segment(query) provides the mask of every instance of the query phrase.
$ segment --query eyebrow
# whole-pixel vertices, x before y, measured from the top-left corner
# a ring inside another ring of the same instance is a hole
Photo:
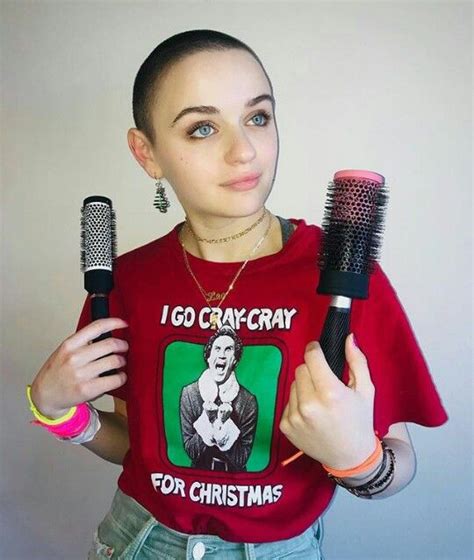
[[[235,345],[231,343],[229,345],[225,347],[225,349],[230,348],[234,348]],[[215,348],[221,348],[221,346],[217,344],[216,344]]]
[[[227,346],[223,347],[226,349],[230,348],[231,349],[235,349],[235,342],[230,342]],[[214,341],[213,346],[211,347],[218,349],[222,348],[221,344],[218,343]]]
[[[173,127],[179,119],[185,115],[190,113],[211,114],[219,114],[220,112],[216,107],[212,106],[200,105],[201,106],[188,107],[182,110],[176,117],[173,121],[170,127]],[[275,100],[273,96],[269,94],[263,94],[251,99],[246,103],[245,107],[250,107],[254,106],[262,101],[267,100],[271,102],[274,110],[275,104]]]

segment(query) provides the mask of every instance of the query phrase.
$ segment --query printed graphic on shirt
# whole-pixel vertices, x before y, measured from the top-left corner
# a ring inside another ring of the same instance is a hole
[[[151,483],[155,491],[165,495],[175,495],[185,499],[190,499],[193,503],[230,507],[248,507],[263,506],[278,502],[282,496],[284,491],[283,484],[257,484],[253,485],[243,484],[219,484],[193,480],[188,486],[184,479],[160,472],[155,472],[150,475]]]
[[[161,313],[160,324],[178,327],[192,328],[196,326],[202,329],[209,329],[210,325],[210,315],[217,315],[218,324],[226,324],[237,330],[242,326],[246,326],[251,331],[290,330],[293,322],[297,314],[296,308],[292,307],[290,308],[282,307],[274,309],[266,308],[235,308],[231,307],[223,309],[216,307],[203,307],[199,312],[191,306],[174,306],[164,305]]]
[[[167,455],[170,462],[177,466],[216,471],[241,472],[260,472],[269,466],[272,434],[274,427],[277,389],[282,363],[282,352],[274,345],[243,345],[241,339],[230,325],[222,325],[204,345],[176,340],[169,344],[165,351],[163,369],[163,405]]]

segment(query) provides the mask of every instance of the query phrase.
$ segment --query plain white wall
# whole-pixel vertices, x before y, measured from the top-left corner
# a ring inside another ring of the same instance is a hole
[[[132,126],[131,97],[133,80],[143,60],[156,45],[170,35],[192,28],[213,28],[232,34],[249,44],[263,60],[275,90],[280,141],[279,169],[268,206],[277,214],[321,224],[328,181],[339,168],[367,168],[384,174],[391,193],[380,261],[396,289],[410,319],[451,420],[437,430],[409,424],[418,459],[417,477],[404,491],[386,500],[365,501],[339,490],[325,518],[324,552],[327,560],[472,559],[472,453],[471,162],[471,77],[472,5],[467,2],[106,2],[1,2],[2,106],[1,166],[3,227],[2,269],[1,510],[1,559],[76,560],[85,558],[95,528],[109,508],[121,467],[106,463],[82,447],[62,444],[31,424],[24,390],[48,356],[74,330],[85,293],[79,266],[79,217],[83,198],[93,193],[112,197],[117,214],[119,254],[165,234],[183,215],[173,196],[171,212],[163,216],[153,207],[154,185],[132,158],[126,142],[126,131]],[[112,399],[107,395],[94,403],[100,408],[112,411]]]

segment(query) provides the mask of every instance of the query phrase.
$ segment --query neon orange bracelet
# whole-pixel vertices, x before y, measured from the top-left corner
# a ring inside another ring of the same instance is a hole
[[[375,436],[376,440],[376,448],[372,454],[363,463],[356,467],[351,469],[339,470],[333,469],[323,464],[322,463],[322,467],[329,473],[339,478],[350,477],[361,473],[368,470],[377,463],[380,457],[383,453],[381,442],[377,436]]]
[[[322,465],[324,469],[332,474],[336,472],[352,472],[353,474],[357,474],[367,469],[371,466],[371,463],[375,464],[379,457],[380,451],[384,452],[381,447],[381,443],[378,437],[378,432],[376,429],[375,432],[377,442],[377,446],[373,454],[363,463],[356,468],[345,471],[337,471],[329,468],[324,465]],[[294,461],[303,455],[304,455],[304,451],[298,451],[298,452],[286,459],[281,462],[281,466],[285,466]],[[346,474],[344,476],[352,476],[347,474]],[[339,475],[340,479],[343,477]]]

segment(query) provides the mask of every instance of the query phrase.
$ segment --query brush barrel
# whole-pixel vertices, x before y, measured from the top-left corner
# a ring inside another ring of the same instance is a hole
[[[384,176],[372,171],[349,169],[338,171],[334,176],[334,180],[329,183],[322,227],[323,232],[317,260],[320,273],[317,293],[333,296],[319,340],[322,350],[332,371],[341,381],[345,363],[345,342],[350,330],[351,299],[367,299],[369,292],[369,278],[373,271],[379,253],[385,208],[388,199]]]
[[[349,333],[350,325],[351,299],[341,296],[337,296],[332,299],[323,327],[319,342],[322,350],[330,368],[337,377],[342,380],[343,373],[345,362],[345,341]]]
[[[94,195],[85,198],[81,210],[81,269],[84,273],[84,287],[90,295],[91,315],[91,321],[109,317],[109,308],[108,295],[114,287],[113,274],[113,263],[116,251],[115,226],[115,216],[112,206],[112,201],[107,197],[99,195]],[[112,337],[112,332],[107,332],[94,339],[93,343]],[[117,373],[117,368],[99,374],[99,376],[113,375]]]
[[[115,248],[115,216],[110,198],[96,195],[85,198],[81,211],[81,269],[84,273],[84,287],[88,293],[109,293],[113,288],[113,265]]]

